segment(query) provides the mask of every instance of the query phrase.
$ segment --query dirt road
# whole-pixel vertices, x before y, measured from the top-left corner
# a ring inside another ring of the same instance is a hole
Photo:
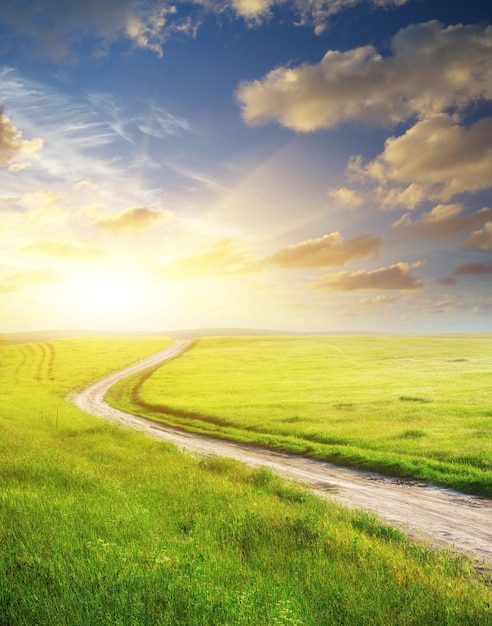
[[[266,465],[276,472],[289,478],[306,484],[321,496],[335,499],[342,504],[375,512],[381,520],[406,532],[415,539],[468,554],[478,566],[492,571],[492,499],[465,495],[457,492],[369,473],[336,467],[330,464],[225,441],[182,431],[113,408],[103,400],[108,389],[124,377],[173,357],[190,345],[189,341],[176,341],[166,349],[139,362],[107,376],[82,390],[72,393],[67,399],[81,409],[96,416],[120,422],[129,427],[145,432],[151,436],[172,441],[180,448],[203,455],[218,455],[233,458],[254,466]]]

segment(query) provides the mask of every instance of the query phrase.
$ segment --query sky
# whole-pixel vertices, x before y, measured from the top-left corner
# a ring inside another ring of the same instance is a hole
[[[0,333],[52,329],[76,329],[149,332],[194,328],[251,328],[322,332],[459,332],[492,331],[492,8],[480,0],[250,0],[2,0],[0,19]]]

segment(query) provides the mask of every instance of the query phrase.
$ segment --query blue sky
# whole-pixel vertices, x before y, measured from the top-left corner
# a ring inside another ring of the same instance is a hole
[[[198,327],[242,327],[320,331],[446,332],[492,330],[492,30],[489,11],[482,2],[399,0],[203,0],[170,3],[159,0],[3,1],[0,25],[0,332],[61,328],[157,330]]]

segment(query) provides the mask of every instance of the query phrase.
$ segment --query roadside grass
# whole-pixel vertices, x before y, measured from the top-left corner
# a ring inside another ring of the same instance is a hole
[[[111,390],[108,399],[111,403],[142,415],[193,431],[265,446],[343,465],[422,480],[470,493],[492,496],[492,334],[463,335],[270,338],[204,338],[178,360],[126,380]]]
[[[85,340],[59,342],[0,346],[0,624],[7,626],[104,624],[139,625],[313,625],[474,625],[490,623],[492,616],[492,592],[486,578],[478,574],[466,560],[412,543],[398,530],[379,524],[372,515],[343,509],[273,475],[268,469],[253,469],[224,458],[200,458],[180,453],[172,446],[82,413],[62,400],[69,391],[164,346],[165,340]]]

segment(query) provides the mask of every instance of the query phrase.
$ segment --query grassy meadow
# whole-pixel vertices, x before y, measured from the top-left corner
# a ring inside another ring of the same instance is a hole
[[[492,334],[432,336],[329,336],[293,338],[202,338],[178,360],[124,381],[112,390],[108,398],[112,403],[143,415],[194,431],[266,446],[344,465],[423,480],[473,493],[492,496]]]
[[[202,459],[177,452],[174,447],[82,413],[63,400],[68,392],[165,346],[167,340],[143,339],[82,339],[0,346],[0,624],[6,626],[31,625],[228,625],[232,626],[327,625],[482,625],[492,620],[492,591],[489,583],[464,560],[414,544],[397,530],[378,524],[371,515],[342,509],[280,479],[264,469],[255,470],[229,460],[217,458]],[[186,355],[194,358],[214,344],[203,342]],[[230,342],[231,349],[243,351],[248,344]],[[182,358],[168,364],[173,370]]]

